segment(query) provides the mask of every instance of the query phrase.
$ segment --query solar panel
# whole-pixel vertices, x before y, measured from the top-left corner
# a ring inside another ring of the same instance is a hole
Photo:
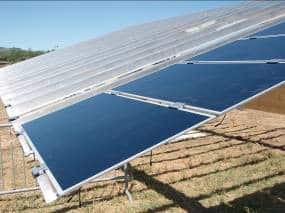
[[[284,34],[285,32],[285,23],[280,23],[282,24],[279,24],[264,30],[253,35],[254,36],[260,36],[269,35]]]
[[[145,151],[150,148],[157,145],[166,139],[184,130],[194,126],[208,119],[209,117],[150,104],[110,95],[106,94],[102,94],[66,108],[24,124],[23,128],[28,136],[31,144],[41,157],[45,164],[48,168],[60,189],[64,193],[71,189],[73,186],[112,168],[122,162]]]
[[[218,111],[222,111],[281,82],[285,80],[285,64],[202,64],[197,65],[193,64],[177,64],[155,73],[114,89],[121,91],[143,96],[177,102],[185,103],[199,107],[205,108]]]
[[[195,57],[190,60],[258,60],[281,59],[285,58],[285,37],[276,37],[274,38],[259,39],[249,40],[243,40],[237,41],[219,48],[204,54]]]

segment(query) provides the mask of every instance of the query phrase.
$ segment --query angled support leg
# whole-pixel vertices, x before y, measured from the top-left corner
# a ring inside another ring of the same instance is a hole
[[[214,126],[216,127],[222,124],[226,117],[226,114],[224,114],[223,117],[219,123]]]
[[[78,190],[71,194],[71,195],[67,201],[69,203],[73,198],[76,194],[77,192],[78,196],[78,207],[81,207],[82,206],[81,197],[81,188],[78,189]]]

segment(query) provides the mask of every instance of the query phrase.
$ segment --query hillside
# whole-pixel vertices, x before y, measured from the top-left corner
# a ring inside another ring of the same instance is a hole
[[[40,55],[44,53],[46,53],[46,51],[36,51],[28,49],[28,50],[23,49],[19,48],[8,48],[0,47],[0,61],[6,61],[10,63],[10,64],[19,62],[36,56]]]
[[[0,48],[0,53],[7,51],[7,48],[1,47]]]

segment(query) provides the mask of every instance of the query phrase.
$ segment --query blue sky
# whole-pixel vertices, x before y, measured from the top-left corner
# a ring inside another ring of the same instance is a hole
[[[28,2],[21,1],[17,2],[16,1],[6,2],[0,1],[0,47],[16,47],[47,50],[52,48],[69,46],[75,43],[102,35],[108,32],[117,30],[127,26],[138,24],[158,19],[190,13],[226,5],[236,4],[236,1],[159,1],[152,2],[150,1],[127,1],[123,2],[117,1],[112,2],[108,1],[103,2],[93,1],[74,1],[70,2],[66,1],[60,2],[55,1],[47,2],[48,1],[38,2],[34,1]]]

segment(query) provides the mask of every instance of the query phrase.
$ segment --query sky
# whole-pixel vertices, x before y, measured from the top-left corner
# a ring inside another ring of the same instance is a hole
[[[159,19],[191,13],[227,5],[237,4],[237,1],[142,1],[101,1],[70,1],[72,2],[64,1],[60,2],[56,1],[32,1],[28,2],[20,1],[0,1],[0,47],[17,47],[36,50],[47,50],[69,46],[78,42],[97,37],[110,32],[115,31],[128,26],[139,24]]]

